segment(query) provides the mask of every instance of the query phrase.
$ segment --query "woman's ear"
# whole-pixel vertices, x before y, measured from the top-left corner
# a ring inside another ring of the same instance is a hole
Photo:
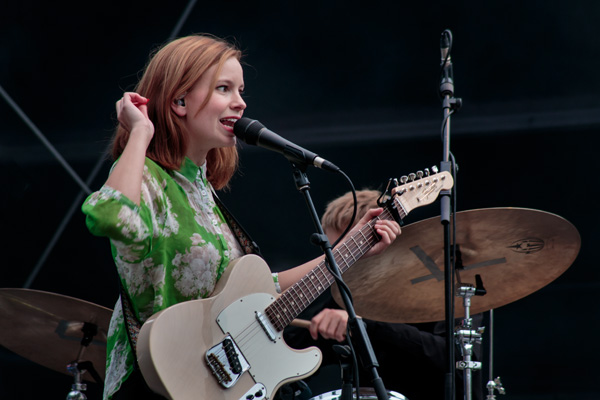
[[[185,104],[185,102],[183,98],[177,98],[179,99],[175,99],[171,104],[171,108],[178,116],[183,117],[187,114],[187,110]]]

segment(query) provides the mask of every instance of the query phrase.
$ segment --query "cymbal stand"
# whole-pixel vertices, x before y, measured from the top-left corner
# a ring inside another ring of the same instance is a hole
[[[465,316],[460,327],[455,330],[455,339],[457,344],[461,345],[462,360],[456,362],[456,368],[464,371],[464,400],[472,400],[472,371],[481,369],[483,363],[472,360],[473,352],[473,345],[476,343],[481,343],[482,334],[484,330],[484,326],[473,331],[472,320],[470,313],[471,297],[475,295],[484,295],[485,291],[481,284],[481,278],[477,274],[477,287],[469,284],[462,283],[457,286],[457,296],[462,297],[465,310]]]
[[[91,362],[87,361],[81,361],[86,348],[87,348],[92,341],[94,336],[98,333],[98,329],[97,325],[85,321],[81,330],[83,334],[79,351],[76,360],[67,365],[67,369],[74,377],[74,382],[66,399],[69,400],[86,400],[87,398],[83,392],[83,391],[87,390],[87,385],[82,382],[81,376],[89,369],[91,374],[97,382],[101,382]]]
[[[489,332],[489,343],[490,341],[489,350],[489,380],[486,386],[488,390],[488,394],[486,397],[487,400],[495,400],[496,397],[493,390],[497,390],[499,394],[506,394],[505,388],[503,386],[500,380],[500,377],[493,378],[494,352],[493,348],[494,340],[494,311],[492,308],[489,312],[489,323],[490,327]]]
[[[65,400],[86,400],[87,398],[83,392],[87,389],[87,385],[81,382],[81,374],[85,373],[85,369],[83,372],[80,370],[77,361],[67,365],[67,369],[74,377],[74,382],[70,391]]]

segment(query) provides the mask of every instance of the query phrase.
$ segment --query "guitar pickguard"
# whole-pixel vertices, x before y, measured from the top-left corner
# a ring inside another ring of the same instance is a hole
[[[267,319],[261,315],[263,310],[276,299],[268,293],[255,293],[243,297],[234,302],[223,310],[216,318],[217,324],[227,336],[232,338],[241,353],[239,357],[249,364],[248,372],[256,383],[261,383],[267,388],[269,393],[280,384],[280,376],[293,377],[304,375],[306,371],[311,370],[320,364],[320,351],[316,349],[305,353],[298,353],[290,349],[283,340],[281,332],[277,332]],[[276,335],[273,339],[272,334]]]

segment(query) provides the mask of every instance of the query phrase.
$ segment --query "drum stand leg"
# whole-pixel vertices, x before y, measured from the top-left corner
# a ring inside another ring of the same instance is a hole
[[[506,394],[505,388],[503,386],[500,380],[500,377],[493,378],[494,352],[494,311],[492,308],[489,312],[489,323],[490,327],[489,332],[489,364],[490,362],[489,371],[489,380],[486,386],[488,390],[487,400],[495,400],[496,397],[493,390],[497,390],[499,394]]]
[[[481,362],[472,360],[473,352],[473,347],[475,343],[481,343],[482,334],[484,329],[482,326],[476,330],[472,330],[472,319],[470,315],[471,297],[475,295],[484,295],[485,291],[482,286],[478,277],[478,288],[467,284],[460,284],[458,288],[458,296],[463,298],[463,302],[465,310],[465,317],[460,327],[456,328],[455,335],[456,342],[461,346],[462,360],[456,363],[456,368],[464,371],[464,400],[472,400],[472,370],[480,370],[482,366]]]

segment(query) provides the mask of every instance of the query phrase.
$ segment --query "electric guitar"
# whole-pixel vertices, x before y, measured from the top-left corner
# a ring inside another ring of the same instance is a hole
[[[139,333],[137,344],[138,361],[142,374],[152,390],[168,398],[176,400],[198,399],[217,400],[270,400],[281,385],[313,375],[321,364],[321,351],[315,347],[298,350],[290,348],[283,340],[283,329],[335,281],[324,260],[302,279],[281,294],[276,293],[269,267],[259,256],[247,255],[231,262],[217,284],[212,297],[179,303],[155,314],[144,323]],[[407,181],[395,188],[391,200],[380,215],[368,223],[332,251],[342,274],[378,242],[379,238],[373,228],[377,219],[404,218],[412,209],[434,202],[440,192],[453,186],[453,178],[447,171]]]

